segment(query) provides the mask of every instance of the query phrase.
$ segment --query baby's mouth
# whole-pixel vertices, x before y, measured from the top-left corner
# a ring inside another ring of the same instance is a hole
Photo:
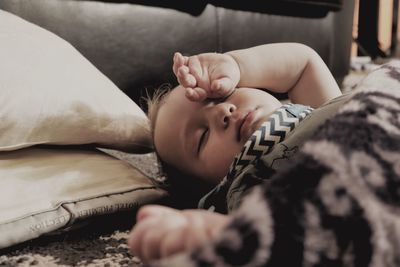
[[[257,109],[257,108],[250,111],[240,120],[239,120],[238,124],[237,137],[237,141],[240,142],[241,142],[245,137],[247,141],[247,136],[249,133],[251,129],[250,129],[255,119],[255,112]]]
[[[249,113],[248,113],[239,121],[238,125],[239,125],[237,132],[237,141],[240,142],[241,140],[241,131],[244,123]]]

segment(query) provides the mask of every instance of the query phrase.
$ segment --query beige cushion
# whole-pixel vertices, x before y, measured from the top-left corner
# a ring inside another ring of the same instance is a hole
[[[113,213],[124,210],[131,210],[134,219],[134,212],[141,205],[159,201],[167,195],[166,191],[158,188],[154,183],[131,165],[97,150],[58,149],[42,148],[33,147],[9,152],[0,153],[0,248],[4,248],[54,231],[67,228],[86,218],[97,215]]]
[[[77,144],[94,143],[113,148],[122,148],[126,150],[137,151],[150,147],[150,136],[148,132],[148,122],[144,112],[127,96],[67,42],[50,32],[9,13],[0,10],[0,151],[9,151],[37,144]]]

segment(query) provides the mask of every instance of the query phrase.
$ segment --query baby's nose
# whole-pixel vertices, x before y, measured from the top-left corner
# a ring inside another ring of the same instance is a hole
[[[221,103],[220,112],[220,116],[219,120],[221,120],[223,127],[226,128],[229,126],[231,119],[231,118],[233,114],[236,109],[236,106],[232,104],[226,103]]]

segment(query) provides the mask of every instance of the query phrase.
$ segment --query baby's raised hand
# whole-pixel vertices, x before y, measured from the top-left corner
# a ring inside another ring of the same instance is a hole
[[[193,101],[202,101],[208,98],[222,98],[231,94],[238,84],[240,79],[240,69],[233,57],[227,54],[213,53],[205,53],[188,57],[177,52],[174,56],[173,61],[173,71],[181,85],[186,88],[186,96]]]
[[[161,206],[153,205],[149,205],[140,209],[137,214],[137,221],[135,226],[129,235],[128,244],[132,253],[146,262],[168,256],[180,252],[190,250],[210,239],[216,236],[227,223],[229,217],[204,210],[185,210],[181,211]]]

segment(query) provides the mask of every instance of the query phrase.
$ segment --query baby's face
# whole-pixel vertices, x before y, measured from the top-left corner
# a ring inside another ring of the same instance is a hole
[[[214,101],[212,99],[201,102],[192,102],[185,97],[185,89],[179,85],[166,97],[164,102],[159,109],[154,129],[154,141],[155,147],[161,159],[167,163],[182,171],[195,176],[213,184],[217,184],[228,173],[230,165],[233,161],[235,156],[240,152],[245,143],[252,134],[268,117],[272,112],[282,105],[278,100],[266,92],[257,89],[245,88],[236,89],[234,93],[224,100]]]

